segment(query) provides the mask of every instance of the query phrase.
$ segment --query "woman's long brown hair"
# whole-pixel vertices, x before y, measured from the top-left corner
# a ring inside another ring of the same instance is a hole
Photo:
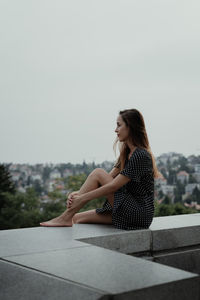
[[[146,149],[150,154],[152,158],[153,168],[153,172],[154,178],[160,177],[160,173],[157,168],[154,156],[152,152],[150,147],[145,125],[144,119],[142,115],[138,110],[134,109],[129,109],[121,111],[119,113],[126,125],[129,129],[131,139],[134,146],[140,148]],[[119,148],[120,154],[118,158],[117,163],[119,165],[121,170],[124,168],[126,159],[130,151],[130,150],[126,143],[124,142],[119,142]],[[118,141],[118,137],[115,142],[113,147],[115,152],[116,152],[116,148]]]

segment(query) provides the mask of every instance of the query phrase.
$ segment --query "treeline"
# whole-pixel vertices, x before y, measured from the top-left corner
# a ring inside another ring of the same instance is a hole
[[[17,191],[6,166],[0,164],[0,230],[32,227],[37,227],[41,221],[45,221],[54,218],[63,212],[66,208],[66,203],[67,195],[62,194],[56,190],[48,194],[50,200],[47,202],[42,202],[33,188],[28,188],[25,194]],[[181,203],[171,204],[161,204],[155,203],[155,216],[162,216],[193,213],[199,212],[194,209],[184,207]],[[67,187],[69,191],[79,190],[86,179],[86,173],[68,177]],[[86,204],[79,212],[95,208],[102,207],[105,200],[105,196],[100,198],[95,199]]]

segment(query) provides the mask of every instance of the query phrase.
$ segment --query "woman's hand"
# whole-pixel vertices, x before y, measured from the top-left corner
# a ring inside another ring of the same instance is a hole
[[[79,191],[75,191],[73,192],[68,195],[68,200],[67,198],[66,204],[67,208],[69,208],[69,204],[71,201],[73,196],[75,195],[79,195]]]
[[[78,193],[72,193],[74,194],[69,197],[67,201],[68,201],[68,208],[71,209],[76,209],[77,211],[81,208],[82,208],[84,204],[83,203],[82,195],[81,195]]]

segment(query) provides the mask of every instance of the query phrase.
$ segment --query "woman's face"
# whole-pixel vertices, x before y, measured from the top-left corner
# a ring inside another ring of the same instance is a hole
[[[129,129],[126,124],[123,120],[120,114],[117,119],[117,126],[115,130],[115,131],[117,134],[118,138],[120,142],[124,142],[128,141],[129,135]]]

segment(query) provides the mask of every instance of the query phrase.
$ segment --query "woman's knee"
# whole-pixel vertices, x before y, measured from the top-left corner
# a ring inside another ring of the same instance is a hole
[[[108,174],[104,169],[100,168],[96,168],[89,174],[92,175],[99,175],[107,173]]]

